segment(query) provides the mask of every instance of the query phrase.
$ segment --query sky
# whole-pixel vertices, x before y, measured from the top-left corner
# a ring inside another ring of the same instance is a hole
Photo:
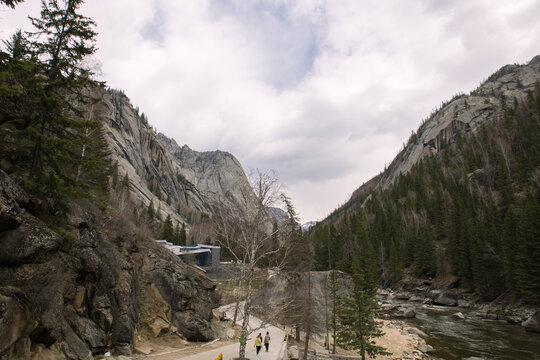
[[[341,204],[363,183],[379,173],[397,154],[410,135],[438,104],[461,92],[468,93],[499,68],[508,63],[526,63],[540,51],[540,0],[381,0],[377,1],[347,0],[90,0],[80,11],[97,22],[97,52],[90,62],[109,87],[124,90],[134,106],[138,106],[157,130],[197,151],[224,150],[237,157],[245,169],[274,170],[283,184],[303,222],[322,219]],[[27,15],[39,16],[40,1],[27,0],[14,10],[0,6],[0,39],[7,39],[17,28],[31,30]]]

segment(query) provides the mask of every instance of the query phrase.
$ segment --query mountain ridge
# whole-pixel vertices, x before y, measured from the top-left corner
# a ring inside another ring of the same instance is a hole
[[[173,223],[186,225],[189,229],[196,220],[195,212],[203,216],[212,214],[218,209],[229,209],[236,206],[247,212],[254,208],[254,197],[247,178],[239,161],[231,154],[220,150],[201,152],[194,151],[187,145],[179,146],[175,140],[154,131],[144,114],[139,114],[138,108],[133,106],[126,95],[122,92],[109,89],[101,92],[101,100],[99,110],[105,130],[107,140],[111,148],[113,161],[117,162],[119,176],[128,176],[131,194],[145,207],[149,207],[151,202],[162,220],[171,215]]]
[[[502,109],[501,98],[506,103],[512,103],[514,99],[521,100],[526,97],[528,91],[533,91],[540,74],[540,55],[536,55],[525,65],[510,64],[502,67],[490,76],[477,88],[468,95],[460,94],[445,102],[429,116],[409,138],[405,146],[392,161],[386,169],[354,190],[350,198],[342,207],[347,208],[353,200],[368,197],[370,192],[377,190],[384,190],[394,183],[400,173],[407,173],[415,163],[431,154],[436,154],[444,144],[455,140],[455,136],[460,132],[474,132],[483,122],[495,119]],[[455,112],[451,107],[457,107]]]

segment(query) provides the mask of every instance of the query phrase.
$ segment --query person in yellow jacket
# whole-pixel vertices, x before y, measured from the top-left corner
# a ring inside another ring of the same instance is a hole
[[[258,355],[262,347],[262,335],[259,333],[260,334],[256,337],[255,342],[256,351],[257,355]]]

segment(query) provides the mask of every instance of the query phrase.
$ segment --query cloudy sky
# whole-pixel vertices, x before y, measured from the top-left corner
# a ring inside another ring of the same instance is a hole
[[[111,87],[124,90],[135,106],[139,106],[157,130],[198,151],[221,149],[233,153],[246,169],[275,170],[292,198],[303,221],[321,219],[344,201],[360,185],[378,173],[392,160],[408,137],[438,104],[459,92],[469,92],[500,67],[508,63],[525,63],[540,51],[540,0],[411,0],[405,1],[321,0],[90,0],[81,11],[98,23],[98,32],[96,61],[100,63],[103,80]],[[5,39],[17,28],[30,29],[25,15],[39,13],[39,0],[27,0],[15,10],[0,9],[0,38]]]

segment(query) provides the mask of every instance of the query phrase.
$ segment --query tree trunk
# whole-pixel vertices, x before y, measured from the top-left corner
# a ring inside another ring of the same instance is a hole
[[[329,347],[329,328],[328,309],[328,290],[326,286],[325,289],[325,293],[324,291],[325,301],[325,320],[326,334],[325,347],[328,351]]]
[[[236,324],[238,313],[240,300],[239,298],[239,294],[237,294],[236,298],[236,302],[234,315],[231,327],[234,328]]]
[[[311,334],[312,317],[311,310],[312,309],[311,304],[311,273],[309,269],[308,271],[308,295],[307,302],[306,307],[307,305],[307,311],[305,320],[306,324],[305,345],[304,351],[303,360],[307,360],[308,351],[309,347],[309,342]]]
[[[246,298],[244,306],[244,311],[242,325],[241,334],[241,338],[245,340],[240,344],[239,355],[239,360],[245,360],[245,355],[246,347],[248,340],[248,329],[250,313],[251,301],[251,293],[252,279],[250,275],[248,278]]]

